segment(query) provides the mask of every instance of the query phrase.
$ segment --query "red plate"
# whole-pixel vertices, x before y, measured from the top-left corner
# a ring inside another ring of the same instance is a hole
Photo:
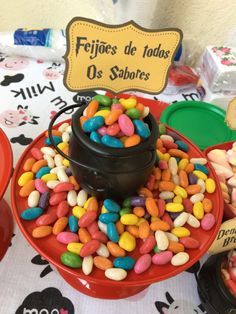
[[[133,271],[129,271],[127,277],[124,281],[120,282],[111,281],[104,276],[104,272],[98,269],[94,269],[91,275],[88,276],[84,275],[81,269],[77,270],[69,268],[61,264],[60,259],[60,255],[66,251],[66,246],[56,241],[55,236],[50,236],[43,239],[36,239],[31,236],[32,231],[36,225],[34,221],[25,221],[20,218],[20,214],[27,206],[27,199],[22,199],[19,195],[19,187],[16,182],[23,171],[22,167],[26,159],[30,157],[30,149],[33,147],[40,147],[44,145],[44,132],[33,141],[23,154],[17,164],[12,181],[11,190],[11,196],[13,211],[17,222],[22,232],[28,241],[38,253],[51,263],[55,265],[64,279],[76,289],[90,296],[109,299],[117,299],[131,296],[141,291],[151,284],[174,276],[189,268],[200,259],[210,246],[215,238],[221,223],[223,210],[223,200],[220,192],[220,187],[218,181],[216,181],[217,188],[215,194],[206,196],[211,199],[214,205],[213,213],[216,219],[216,224],[210,231],[206,232],[199,229],[194,229],[190,228],[193,237],[197,238],[200,242],[200,249],[189,250],[190,260],[186,264],[179,267],[175,267],[171,265],[159,266],[153,265],[145,273],[138,275]],[[192,157],[205,157],[202,152],[187,139],[176,132],[189,146],[189,155]],[[216,175],[209,163],[210,173],[210,177],[216,180]],[[137,250],[131,255],[137,257]],[[169,131],[173,129],[168,127]]]

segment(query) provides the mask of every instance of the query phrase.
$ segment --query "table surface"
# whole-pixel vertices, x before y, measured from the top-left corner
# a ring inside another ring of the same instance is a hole
[[[200,302],[197,292],[194,275],[190,272],[185,272],[173,278],[152,285],[142,292],[130,298],[119,300],[104,300],[91,298],[80,293],[67,284],[57,272],[57,270],[41,257],[37,253],[28,243],[19,230],[16,224],[14,224],[14,235],[6,255],[0,263],[0,313],[39,313],[43,314],[50,313],[70,314],[75,313],[89,314],[94,313],[98,314],[115,313],[159,313],[164,314],[179,313],[183,314],[198,313],[204,313],[201,307],[199,309]],[[63,85],[64,64],[43,61],[16,57],[12,58],[4,56],[0,64],[0,93],[1,97],[0,116],[0,126],[4,131],[11,142],[15,164],[26,147],[33,139],[47,128],[51,117],[62,108],[75,103],[83,97],[89,98],[92,94],[80,94],[69,92]],[[188,90],[178,95],[168,96],[162,94],[155,96],[137,94],[140,96],[168,101],[183,100],[190,94],[197,100],[199,96],[195,90]],[[10,204],[9,187],[3,198]],[[69,119],[71,112],[62,116],[61,120]]]

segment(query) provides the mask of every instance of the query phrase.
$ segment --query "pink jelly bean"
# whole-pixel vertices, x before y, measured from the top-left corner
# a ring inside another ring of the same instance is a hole
[[[146,254],[152,251],[156,244],[156,240],[154,236],[152,235],[151,235],[147,237],[141,245],[139,251],[141,255]]]
[[[37,226],[43,226],[50,225],[55,222],[58,218],[56,214],[55,213],[51,213],[49,214],[44,214],[37,218],[36,223]]]
[[[134,126],[131,119],[126,115],[125,114],[121,114],[118,119],[118,121],[121,131],[127,136],[132,136],[134,133]]]
[[[137,260],[134,267],[134,272],[138,274],[140,274],[144,272],[151,266],[152,258],[150,254],[145,254],[141,256],[137,259]]]
[[[62,201],[58,204],[56,214],[58,218],[59,218],[63,217],[67,215],[69,211],[69,206],[66,200],[65,200],[63,201]]]
[[[32,148],[30,151],[32,156],[37,160],[39,160],[43,159],[43,153],[37,148]]]
[[[107,129],[107,135],[114,136],[116,136],[120,131],[120,127],[118,123],[114,123],[114,124],[108,126]]]
[[[97,217],[97,212],[95,211],[88,211],[80,218],[78,223],[79,227],[84,228],[85,228],[95,221]]]
[[[79,240],[79,236],[75,233],[64,231],[65,232],[60,232],[57,236],[57,241],[64,244],[68,244],[72,242],[78,242]]]
[[[98,240],[93,239],[88,242],[84,244],[80,251],[80,255],[81,257],[85,257],[93,254],[97,251],[101,244],[100,243]]]
[[[99,230],[98,225],[99,224],[95,221],[92,223],[88,226],[87,225],[87,230],[88,230],[90,234],[94,234],[95,232]]]
[[[108,242],[108,238],[102,231],[98,230],[93,233],[91,233],[92,239],[98,240],[99,241],[103,243],[107,243]]]
[[[120,109],[120,110],[124,111],[124,107],[119,103],[114,103],[116,104],[112,104],[111,108],[112,110],[116,109]]]
[[[106,135],[107,133],[107,128],[104,126],[103,126],[98,129],[97,130],[98,133],[102,136]]]
[[[74,185],[72,183],[66,182],[61,182],[52,190],[57,193],[60,192],[65,192],[70,191],[74,189]]]
[[[35,179],[35,186],[36,190],[42,194],[49,191],[49,189],[46,184],[45,182],[40,179]]]
[[[165,201],[162,199],[157,199],[158,214],[158,217],[162,217],[165,212]]]
[[[230,268],[229,271],[230,277],[235,283],[236,281],[236,268],[234,267],[235,268]]]
[[[179,242],[183,244],[186,249],[195,249],[199,247],[200,245],[199,241],[196,239],[192,237],[181,237],[179,240]]]
[[[121,130],[116,136],[117,138],[121,138],[121,137],[125,136],[125,135]]]
[[[163,170],[168,169],[168,165],[167,161],[163,160],[160,160],[158,164],[160,169]]]
[[[173,222],[170,216],[166,211],[162,217],[162,220],[166,222],[172,227],[173,223]]]
[[[216,220],[215,222],[215,216],[213,214],[209,213],[207,213],[203,218],[201,221],[201,226],[203,230],[207,231],[211,229],[212,229],[212,228],[215,224]]]
[[[156,265],[164,265],[171,261],[172,257],[173,257],[173,253],[170,251],[165,251],[157,253],[152,256],[152,263]]]
[[[67,195],[67,193],[65,192],[61,192],[57,193],[52,194],[51,198],[50,196],[49,204],[53,206],[58,204],[62,201],[66,199]]]

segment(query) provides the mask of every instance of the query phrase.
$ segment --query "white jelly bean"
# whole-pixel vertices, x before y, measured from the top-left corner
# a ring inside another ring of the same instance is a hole
[[[204,198],[204,194],[202,193],[199,193],[195,194],[190,197],[190,201],[194,204],[197,202],[201,202]]]
[[[199,228],[200,226],[200,222],[196,217],[191,214],[190,213],[187,220],[187,224],[194,228]]]
[[[168,135],[164,134],[160,136],[160,139],[163,140],[167,140],[173,142],[174,142],[173,136],[172,138],[170,135]]]
[[[43,154],[47,155],[51,155],[49,156],[54,157],[56,154],[54,150],[50,147],[42,147],[40,150]]]
[[[87,116],[87,106],[83,111],[83,116]]]
[[[53,189],[61,182],[57,180],[50,180],[46,183],[48,188]]]
[[[51,174],[57,174],[60,169],[64,169],[65,171],[66,167],[64,166],[57,166],[59,167],[55,167],[52,169],[50,171]]]
[[[102,256],[107,258],[107,256],[108,258],[110,254],[108,249],[106,245],[102,243],[101,242],[99,249],[95,252],[100,256]]]
[[[60,168],[57,173],[58,180],[61,182],[69,182],[69,179],[64,169]]]
[[[72,132],[72,128],[70,124],[66,129],[65,132],[69,133],[70,135]]]
[[[124,269],[118,268],[110,268],[105,271],[105,276],[109,279],[116,281],[120,281],[125,279],[127,275],[127,273]]]
[[[148,115],[150,111],[149,107],[147,106],[145,106],[143,111],[142,114],[142,118],[145,118],[147,115],[148,117]]]
[[[46,160],[49,168],[53,168],[55,166],[54,159],[49,155],[44,154],[43,157],[44,160]]]
[[[85,275],[89,275],[92,271],[93,267],[93,258],[90,254],[89,256],[84,257],[82,263],[82,270]]]
[[[159,198],[166,200],[166,199],[170,199],[174,198],[175,194],[172,192],[166,191],[164,191],[159,194]]]
[[[205,158],[191,158],[190,161],[190,163],[197,164],[205,165],[207,163],[207,159]]]
[[[178,165],[176,159],[174,157],[170,157],[168,163],[169,169],[172,175],[176,175],[178,171]]]
[[[197,183],[201,188],[200,193],[204,193],[205,191],[205,184],[204,180],[200,179],[199,180],[198,178]]]
[[[181,227],[187,222],[189,215],[188,213],[184,212],[183,212],[178,216],[177,216],[173,223],[175,227]]]
[[[73,207],[77,205],[77,194],[75,190],[72,190],[68,192],[67,197],[67,201],[70,206]]]
[[[165,232],[166,235],[169,241],[178,242],[179,242],[179,240],[177,236],[172,233],[168,232]]]
[[[69,123],[68,123],[64,122],[66,123],[61,124],[59,128],[58,129],[61,133],[65,132],[67,128],[69,125]]]
[[[39,192],[35,190],[36,191],[33,191],[29,194],[28,199],[28,206],[31,207],[37,207],[39,202],[40,197],[40,193]]]
[[[54,158],[54,160],[56,167],[64,166],[63,165],[63,158],[60,154],[56,154]]]
[[[62,137],[62,141],[66,143],[68,143],[70,139],[70,137],[69,133],[65,132],[63,132]]]
[[[167,236],[164,231],[158,230],[155,233],[155,237],[157,244],[158,248],[163,251],[167,249],[169,244],[169,241]]]
[[[174,184],[179,185],[180,183],[179,175],[175,174],[176,175],[172,175],[172,180]]]
[[[185,252],[180,252],[176,254],[172,257],[171,262],[171,264],[174,266],[179,266],[184,264],[188,262],[189,258],[189,254]]]
[[[82,190],[79,191],[77,198],[77,202],[78,206],[83,207],[85,203],[87,200],[88,195],[86,191],[82,189]]]
[[[98,220],[98,226],[101,231],[106,234],[107,234],[107,224],[105,224]]]

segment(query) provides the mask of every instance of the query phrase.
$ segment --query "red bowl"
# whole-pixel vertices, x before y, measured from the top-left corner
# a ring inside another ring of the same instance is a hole
[[[64,244],[58,243],[54,235],[46,238],[38,239],[33,238],[31,234],[35,226],[35,221],[25,221],[20,218],[20,214],[27,206],[27,199],[22,199],[19,195],[19,187],[16,182],[23,171],[22,167],[25,161],[30,155],[30,149],[33,147],[40,147],[44,145],[44,134],[40,134],[25,151],[17,163],[12,181],[11,190],[11,197],[13,210],[15,218],[23,234],[28,241],[37,252],[56,267],[61,276],[73,287],[83,293],[93,297],[107,299],[117,299],[129,297],[141,291],[151,284],[160,281],[170,278],[180,273],[189,268],[201,258],[208,249],[215,238],[221,223],[223,211],[223,201],[218,181],[216,181],[216,192],[207,196],[211,199],[214,205],[213,212],[216,219],[216,224],[211,230],[206,232],[199,229],[189,228],[193,237],[197,238],[200,242],[200,249],[188,250],[190,257],[189,261],[184,265],[177,267],[171,265],[171,264],[163,266],[152,265],[149,270],[144,273],[137,275],[133,270],[128,272],[127,278],[123,281],[119,282],[111,281],[104,276],[104,272],[98,269],[94,269],[90,276],[84,275],[81,269],[71,269],[61,264],[60,259],[60,255],[67,250]],[[201,151],[186,138],[176,132],[189,146],[189,153],[191,157],[205,157]],[[210,170],[210,177],[216,180],[216,176],[210,164],[207,164]],[[137,257],[138,253],[138,246],[131,256]],[[168,131],[173,129],[167,127]]]
[[[224,202],[224,208],[223,219],[224,221],[236,217],[236,208],[231,205],[231,204]],[[211,150],[215,149],[228,150],[232,148],[232,144],[236,141],[229,141],[231,142],[227,142],[220,144],[219,144],[212,146],[209,147],[204,150],[204,153],[206,156],[207,159],[207,155]]]

